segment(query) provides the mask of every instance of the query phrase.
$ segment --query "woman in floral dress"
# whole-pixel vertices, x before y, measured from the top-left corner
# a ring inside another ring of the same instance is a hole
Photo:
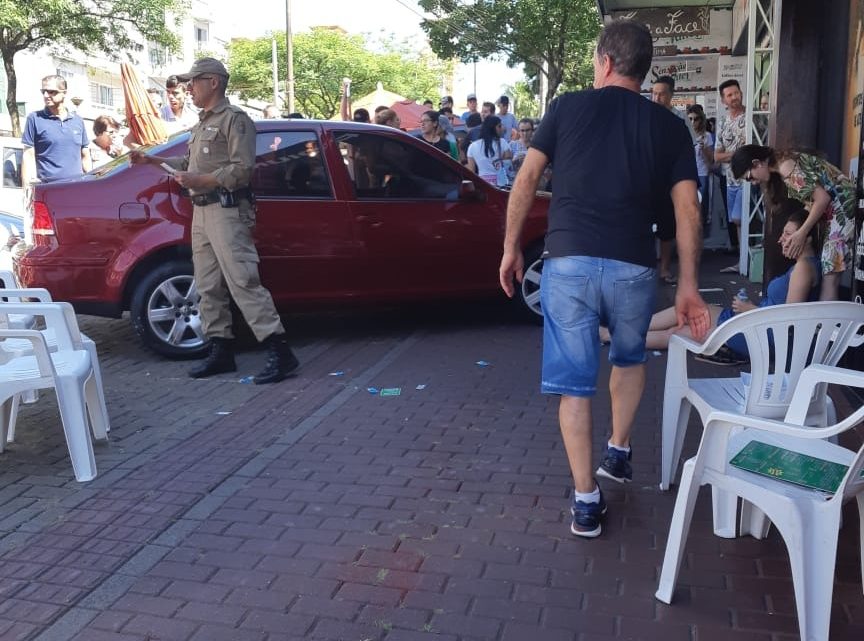
[[[837,300],[841,275],[852,266],[855,202],[855,184],[836,167],[819,156],[801,152],[789,152],[777,155],[772,148],[755,145],[745,145],[734,153],[731,163],[734,176],[762,185],[775,204],[787,196],[802,201],[808,209],[808,218],[799,230],[785,241],[784,254],[791,258],[797,258],[806,243],[807,235],[814,226],[819,225],[818,235],[821,240],[821,263],[823,275],[820,300]]]

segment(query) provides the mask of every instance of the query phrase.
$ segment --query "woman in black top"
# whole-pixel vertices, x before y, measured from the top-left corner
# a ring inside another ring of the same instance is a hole
[[[430,110],[423,113],[420,120],[421,134],[417,136],[446,154],[450,155],[450,144],[442,134],[439,128],[439,115],[437,111]]]

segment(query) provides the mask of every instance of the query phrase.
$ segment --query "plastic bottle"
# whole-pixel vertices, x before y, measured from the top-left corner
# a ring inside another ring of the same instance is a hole
[[[736,298],[740,301],[744,302],[749,301],[749,297],[745,288],[741,287],[736,295]]]

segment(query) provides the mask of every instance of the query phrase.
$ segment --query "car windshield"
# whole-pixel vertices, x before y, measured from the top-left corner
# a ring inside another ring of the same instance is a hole
[[[156,155],[161,155],[164,150],[175,146],[178,141],[187,139],[189,134],[188,130],[176,133],[171,136],[164,142],[152,145],[146,145],[136,148],[145,153]],[[96,177],[102,177],[114,173],[115,171],[129,166],[128,158],[128,154],[124,154],[91,171],[88,175]]]

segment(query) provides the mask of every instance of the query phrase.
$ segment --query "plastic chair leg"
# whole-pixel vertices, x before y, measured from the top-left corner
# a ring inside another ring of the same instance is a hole
[[[80,381],[74,378],[62,378],[58,376],[55,380],[59,407],[65,436],[76,480],[82,482],[92,480],[97,474],[93,447],[89,432],[83,390]]]
[[[683,442],[689,420],[692,404],[685,398],[677,395],[670,399],[664,398],[661,452],[661,476],[660,489],[664,491],[668,490],[673,482],[683,446]]]
[[[736,538],[737,534],[737,515],[738,497],[733,493],[721,490],[712,486],[712,501],[714,534],[719,537],[726,538]]]
[[[0,452],[3,452],[7,442],[12,442],[13,439],[9,436],[10,424],[10,416],[12,412],[12,405],[17,397],[14,395],[6,399],[0,404]]]
[[[8,416],[4,410],[2,420],[7,424],[6,437],[5,442],[11,443],[14,442],[15,436],[15,431],[20,401],[20,395],[16,394],[9,400],[11,401]]]
[[[100,402],[99,391],[97,385],[95,372],[87,380],[84,387],[84,391],[87,409],[93,436],[97,440],[106,440],[108,437],[108,418],[103,403]]]
[[[105,426],[105,432],[110,432],[110,426],[104,392],[98,356],[95,342],[88,338],[83,341],[83,345],[90,355],[91,365],[93,369],[93,375],[98,395],[98,408],[104,418]],[[88,399],[88,404],[91,402]]]
[[[794,523],[791,518],[786,533],[780,528],[788,547],[801,637],[805,641],[829,640],[830,619],[838,535],[838,514],[832,516],[830,512],[818,510],[802,516],[802,520]]]
[[[859,549],[862,577],[862,587],[864,587],[864,494],[860,494],[856,495],[859,518],[859,537],[860,551]]]
[[[762,539],[766,538],[771,526],[771,522],[764,512],[746,500],[742,500],[739,536],[749,535],[757,539]]]
[[[700,485],[694,478],[695,463],[692,459],[685,462],[668,536],[666,548],[658,588],[655,597],[668,605],[671,601],[684,553],[688,534]]]

